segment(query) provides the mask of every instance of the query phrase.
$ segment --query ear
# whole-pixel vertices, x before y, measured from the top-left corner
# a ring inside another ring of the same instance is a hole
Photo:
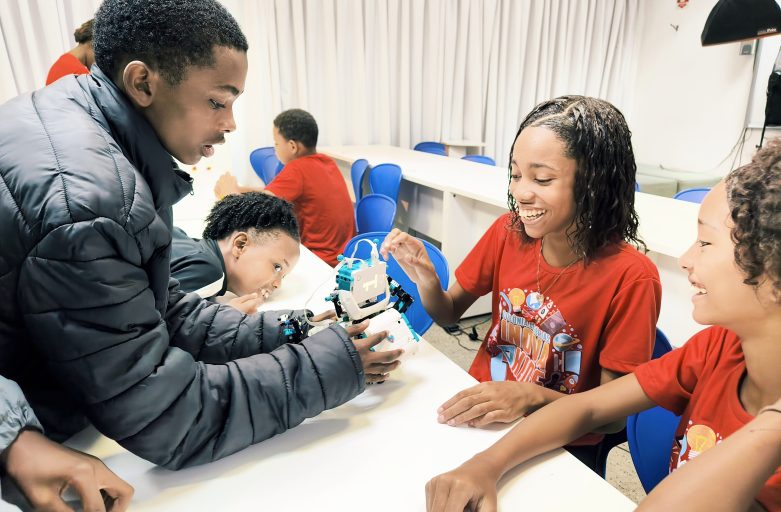
[[[235,259],[238,259],[241,255],[246,249],[248,244],[248,236],[246,232],[238,232],[233,235],[231,242],[231,252]]]
[[[145,108],[151,105],[159,88],[161,78],[159,74],[151,69],[146,63],[137,60],[129,62],[125,67],[122,76],[122,83],[126,94],[134,105],[140,108]]]
[[[293,154],[297,156],[299,155],[303,148],[303,145],[298,142],[294,140],[288,140],[287,143],[292,153]]]

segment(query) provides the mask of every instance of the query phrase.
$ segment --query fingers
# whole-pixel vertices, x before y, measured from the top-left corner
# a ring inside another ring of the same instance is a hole
[[[360,350],[367,350],[377,345],[383,341],[387,337],[388,333],[387,331],[380,331],[382,332],[375,333],[365,338],[360,340],[361,344]],[[368,321],[366,321],[367,325],[368,327]]]
[[[461,391],[441,405],[437,410],[440,416],[445,416],[445,421],[471,407],[486,400],[477,399],[477,396],[481,394],[483,387],[482,383]],[[454,409],[457,404],[459,406]]]
[[[335,311],[328,311],[314,316],[310,319],[314,322],[318,322],[322,321],[336,318],[336,314]]]
[[[388,378],[388,374],[371,374],[365,373],[365,382],[371,384],[382,383]]]
[[[399,367],[401,362],[397,360],[390,363],[372,363],[366,366],[365,367],[365,373],[378,374],[387,374]]]
[[[380,251],[382,255],[386,258],[389,253],[393,254],[398,259],[398,252],[402,252],[416,255],[425,250],[421,241],[410,235],[395,228],[386,237],[381,246]]]
[[[383,241],[380,247],[380,252],[383,258],[387,259],[392,243],[395,240],[401,235],[404,234],[397,227],[391,230]]]
[[[365,320],[357,324],[353,324],[346,327],[345,329],[351,338],[363,333],[369,324],[369,320]]]
[[[256,312],[258,307],[265,301],[265,297],[256,293],[246,295],[230,300],[229,305],[246,314],[252,314]]]
[[[101,495],[93,466],[86,462],[84,462],[74,471],[69,483],[79,495],[82,503],[82,507],[85,512],[106,512],[105,504]]]
[[[74,512],[74,510],[65,503],[60,496],[53,492],[43,500],[34,501],[31,499],[30,501],[33,506],[34,510],[44,512]],[[85,508],[84,510],[89,510]]]
[[[130,485],[112,473],[111,472],[112,482],[103,487],[103,491],[113,500],[113,504],[107,509],[113,512],[125,512],[128,508],[134,493],[134,488]]]

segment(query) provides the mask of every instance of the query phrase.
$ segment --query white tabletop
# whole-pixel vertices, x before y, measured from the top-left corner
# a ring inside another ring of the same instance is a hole
[[[318,150],[338,160],[352,162],[363,157],[373,166],[382,163],[395,163],[401,167],[403,179],[417,184],[479,201],[502,208],[507,206],[508,175],[506,169],[474,162],[449,158],[394,146],[369,145],[361,146],[322,147]],[[674,199],[636,192],[636,208],[640,221],[640,234],[650,250],[677,258],[692,244],[696,237],[696,224],[698,205]]]

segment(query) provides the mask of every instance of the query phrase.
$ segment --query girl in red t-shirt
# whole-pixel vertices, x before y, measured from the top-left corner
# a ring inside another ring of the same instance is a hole
[[[559,400],[529,416],[500,441],[451,472],[435,477],[427,486],[428,504],[447,504],[453,510],[480,503],[492,511],[496,503],[496,482],[507,470],[539,454],[562,445],[595,428],[659,404],[681,416],[671,452],[670,470],[689,464],[693,465],[670,485],[662,485],[650,495],[648,509],[723,510],[745,509],[755,498],[766,510],[781,511],[781,472],[777,466],[778,456],[752,458],[754,452],[781,452],[781,435],[757,434],[761,447],[745,439],[751,432],[741,427],[770,428],[779,423],[766,416],[781,414],[777,401],[781,398],[781,267],[781,140],[775,140],[758,152],[751,164],[731,172],[723,182],[714,187],[702,202],[698,223],[698,240],[679,260],[693,287],[694,318],[698,323],[714,325],[694,336],[682,347],[639,367],[635,372],[593,390]],[[730,443],[723,448],[724,457],[708,456],[711,462],[734,460],[735,446],[746,447],[744,464],[751,469],[724,465],[717,472],[696,458],[740,429],[737,443]],[[428,510],[442,510],[441,505],[432,505]]]
[[[580,96],[565,96],[541,103],[522,121],[511,150],[508,193],[509,214],[498,218],[455,272],[456,282],[444,292],[420,241],[395,229],[382,244],[383,255],[392,254],[417,285],[424,307],[439,325],[454,324],[478,297],[492,292],[492,324],[469,372],[482,383],[459,393],[439,407],[439,421],[451,425],[481,426],[494,422],[509,422],[568,394],[588,390],[629,372],[650,359],[661,300],[661,287],[657,269],[649,259],[626,242],[642,246],[637,234],[638,219],[634,209],[636,168],[629,130],[621,113],[606,101]],[[600,434],[581,439],[578,444],[595,445],[601,438]],[[594,454],[583,453],[581,459],[593,458]]]

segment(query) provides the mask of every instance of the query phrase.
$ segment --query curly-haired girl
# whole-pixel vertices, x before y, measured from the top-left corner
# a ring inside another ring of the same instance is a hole
[[[725,439],[758,416],[780,414],[776,403],[781,397],[781,345],[778,338],[781,326],[781,142],[777,140],[758,152],[752,163],[734,171],[710,191],[701,205],[698,222],[698,239],[679,260],[693,288],[693,318],[699,323],[713,325],[695,335],[682,347],[637,368],[634,373],[587,392],[559,400],[529,416],[500,441],[451,472],[435,477],[427,486],[429,510],[461,510],[469,504],[482,510],[496,510],[496,482],[507,470],[539,454],[562,445],[599,426],[658,405],[681,416],[671,451],[670,466],[671,472]],[[691,492],[692,487],[680,494],[681,486],[660,487],[660,493],[672,493],[654,499],[656,510],[731,510],[739,489],[728,482],[738,469],[740,489],[751,489],[740,468],[723,467],[720,479],[707,482],[707,492]],[[758,478],[756,499],[766,510],[781,511],[781,473],[777,468],[773,475],[751,472]],[[765,447],[778,453],[779,445]]]
[[[439,325],[453,324],[482,294],[493,293],[492,325],[469,371],[481,384],[458,393],[439,408],[439,421],[451,425],[481,426],[494,422],[510,422],[565,395],[590,389],[632,371],[651,357],[660,305],[661,287],[656,266],[631,244],[642,245],[637,234],[638,219],[634,209],[635,164],[630,132],[622,114],[607,101],[581,96],[563,96],[537,105],[521,123],[510,153],[508,197],[509,213],[497,219],[455,272],[456,282],[444,292],[420,241],[395,229],[383,243],[382,252],[392,254],[418,286],[424,307]],[[572,449],[581,459],[593,466],[594,450]],[[577,444],[593,447],[601,440],[601,434],[583,437]]]

